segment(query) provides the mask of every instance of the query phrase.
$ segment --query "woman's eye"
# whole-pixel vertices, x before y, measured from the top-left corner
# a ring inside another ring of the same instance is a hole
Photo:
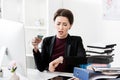
[[[57,25],[60,25],[60,23],[57,23]]]
[[[65,23],[62,24],[65,26],[67,26],[67,24]]]

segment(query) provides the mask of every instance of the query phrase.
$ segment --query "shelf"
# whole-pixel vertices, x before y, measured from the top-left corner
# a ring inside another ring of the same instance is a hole
[[[26,54],[27,57],[33,57],[33,54]]]
[[[30,29],[41,30],[46,30],[47,28],[43,26],[41,27],[36,27],[32,26],[28,26],[24,28],[26,29]]]

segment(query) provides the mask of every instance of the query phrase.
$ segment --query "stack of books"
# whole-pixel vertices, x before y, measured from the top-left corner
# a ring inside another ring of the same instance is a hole
[[[111,53],[114,51],[114,46],[116,46],[116,44],[108,44],[110,45],[98,46],[94,46],[88,45],[87,48],[88,46],[88,50],[86,50],[87,54],[88,62],[89,63],[94,67],[109,67],[110,66],[109,63],[113,62],[113,58],[114,54]]]

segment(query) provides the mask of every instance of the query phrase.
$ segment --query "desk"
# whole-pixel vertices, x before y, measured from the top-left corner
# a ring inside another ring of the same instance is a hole
[[[71,73],[58,72],[54,72],[50,73],[52,72],[46,72],[48,71],[41,72],[36,69],[27,69],[27,76],[25,77],[21,75],[18,73],[16,74],[19,75],[20,79],[21,80],[48,80],[50,78],[60,75],[64,76],[68,76],[73,77],[73,74]],[[3,77],[1,78],[0,76],[0,80],[9,80],[9,79],[11,75],[10,71],[9,70],[4,68],[3,71]]]
[[[9,79],[11,76],[12,75],[10,71],[5,67],[1,69],[3,69],[3,77],[0,77],[0,80],[9,80]],[[16,73],[20,78],[20,80],[28,80],[27,77],[25,77],[18,73]]]
[[[46,71],[42,72],[41,72],[36,69],[27,69],[27,76],[28,80],[48,80],[48,79],[59,75],[63,76],[67,76],[74,77],[72,73],[56,72],[51,72],[53,73],[49,72]],[[100,75],[102,76],[98,76],[90,78],[88,79],[90,80],[95,80],[99,78],[116,78],[116,76],[106,76]]]
[[[48,79],[59,75],[64,76],[74,77],[72,73],[56,72],[51,72],[53,73],[49,72],[46,71],[42,72],[41,72],[36,69],[27,69],[27,77],[25,77],[17,73],[19,75],[20,79],[21,80],[48,80]],[[0,77],[0,80],[9,80],[10,76],[10,71],[5,69],[4,71],[3,78]],[[103,77],[103,76],[98,76],[98,77],[95,77],[89,80],[95,80],[99,77],[99,78]],[[104,76],[104,77],[104,78],[109,78],[107,77],[111,78],[109,77],[114,78],[117,76]]]
[[[41,72],[36,69],[27,69],[27,76],[28,80],[46,80],[53,77],[60,75],[64,76],[68,76],[73,77],[73,74],[71,73],[58,72],[54,72],[50,73],[52,72],[46,72],[48,71]]]

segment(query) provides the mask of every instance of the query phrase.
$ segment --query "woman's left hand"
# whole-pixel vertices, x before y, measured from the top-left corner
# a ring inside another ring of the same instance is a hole
[[[60,57],[56,59],[49,63],[49,70],[50,72],[54,72],[56,67],[61,63],[63,63],[63,57],[61,55]]]

